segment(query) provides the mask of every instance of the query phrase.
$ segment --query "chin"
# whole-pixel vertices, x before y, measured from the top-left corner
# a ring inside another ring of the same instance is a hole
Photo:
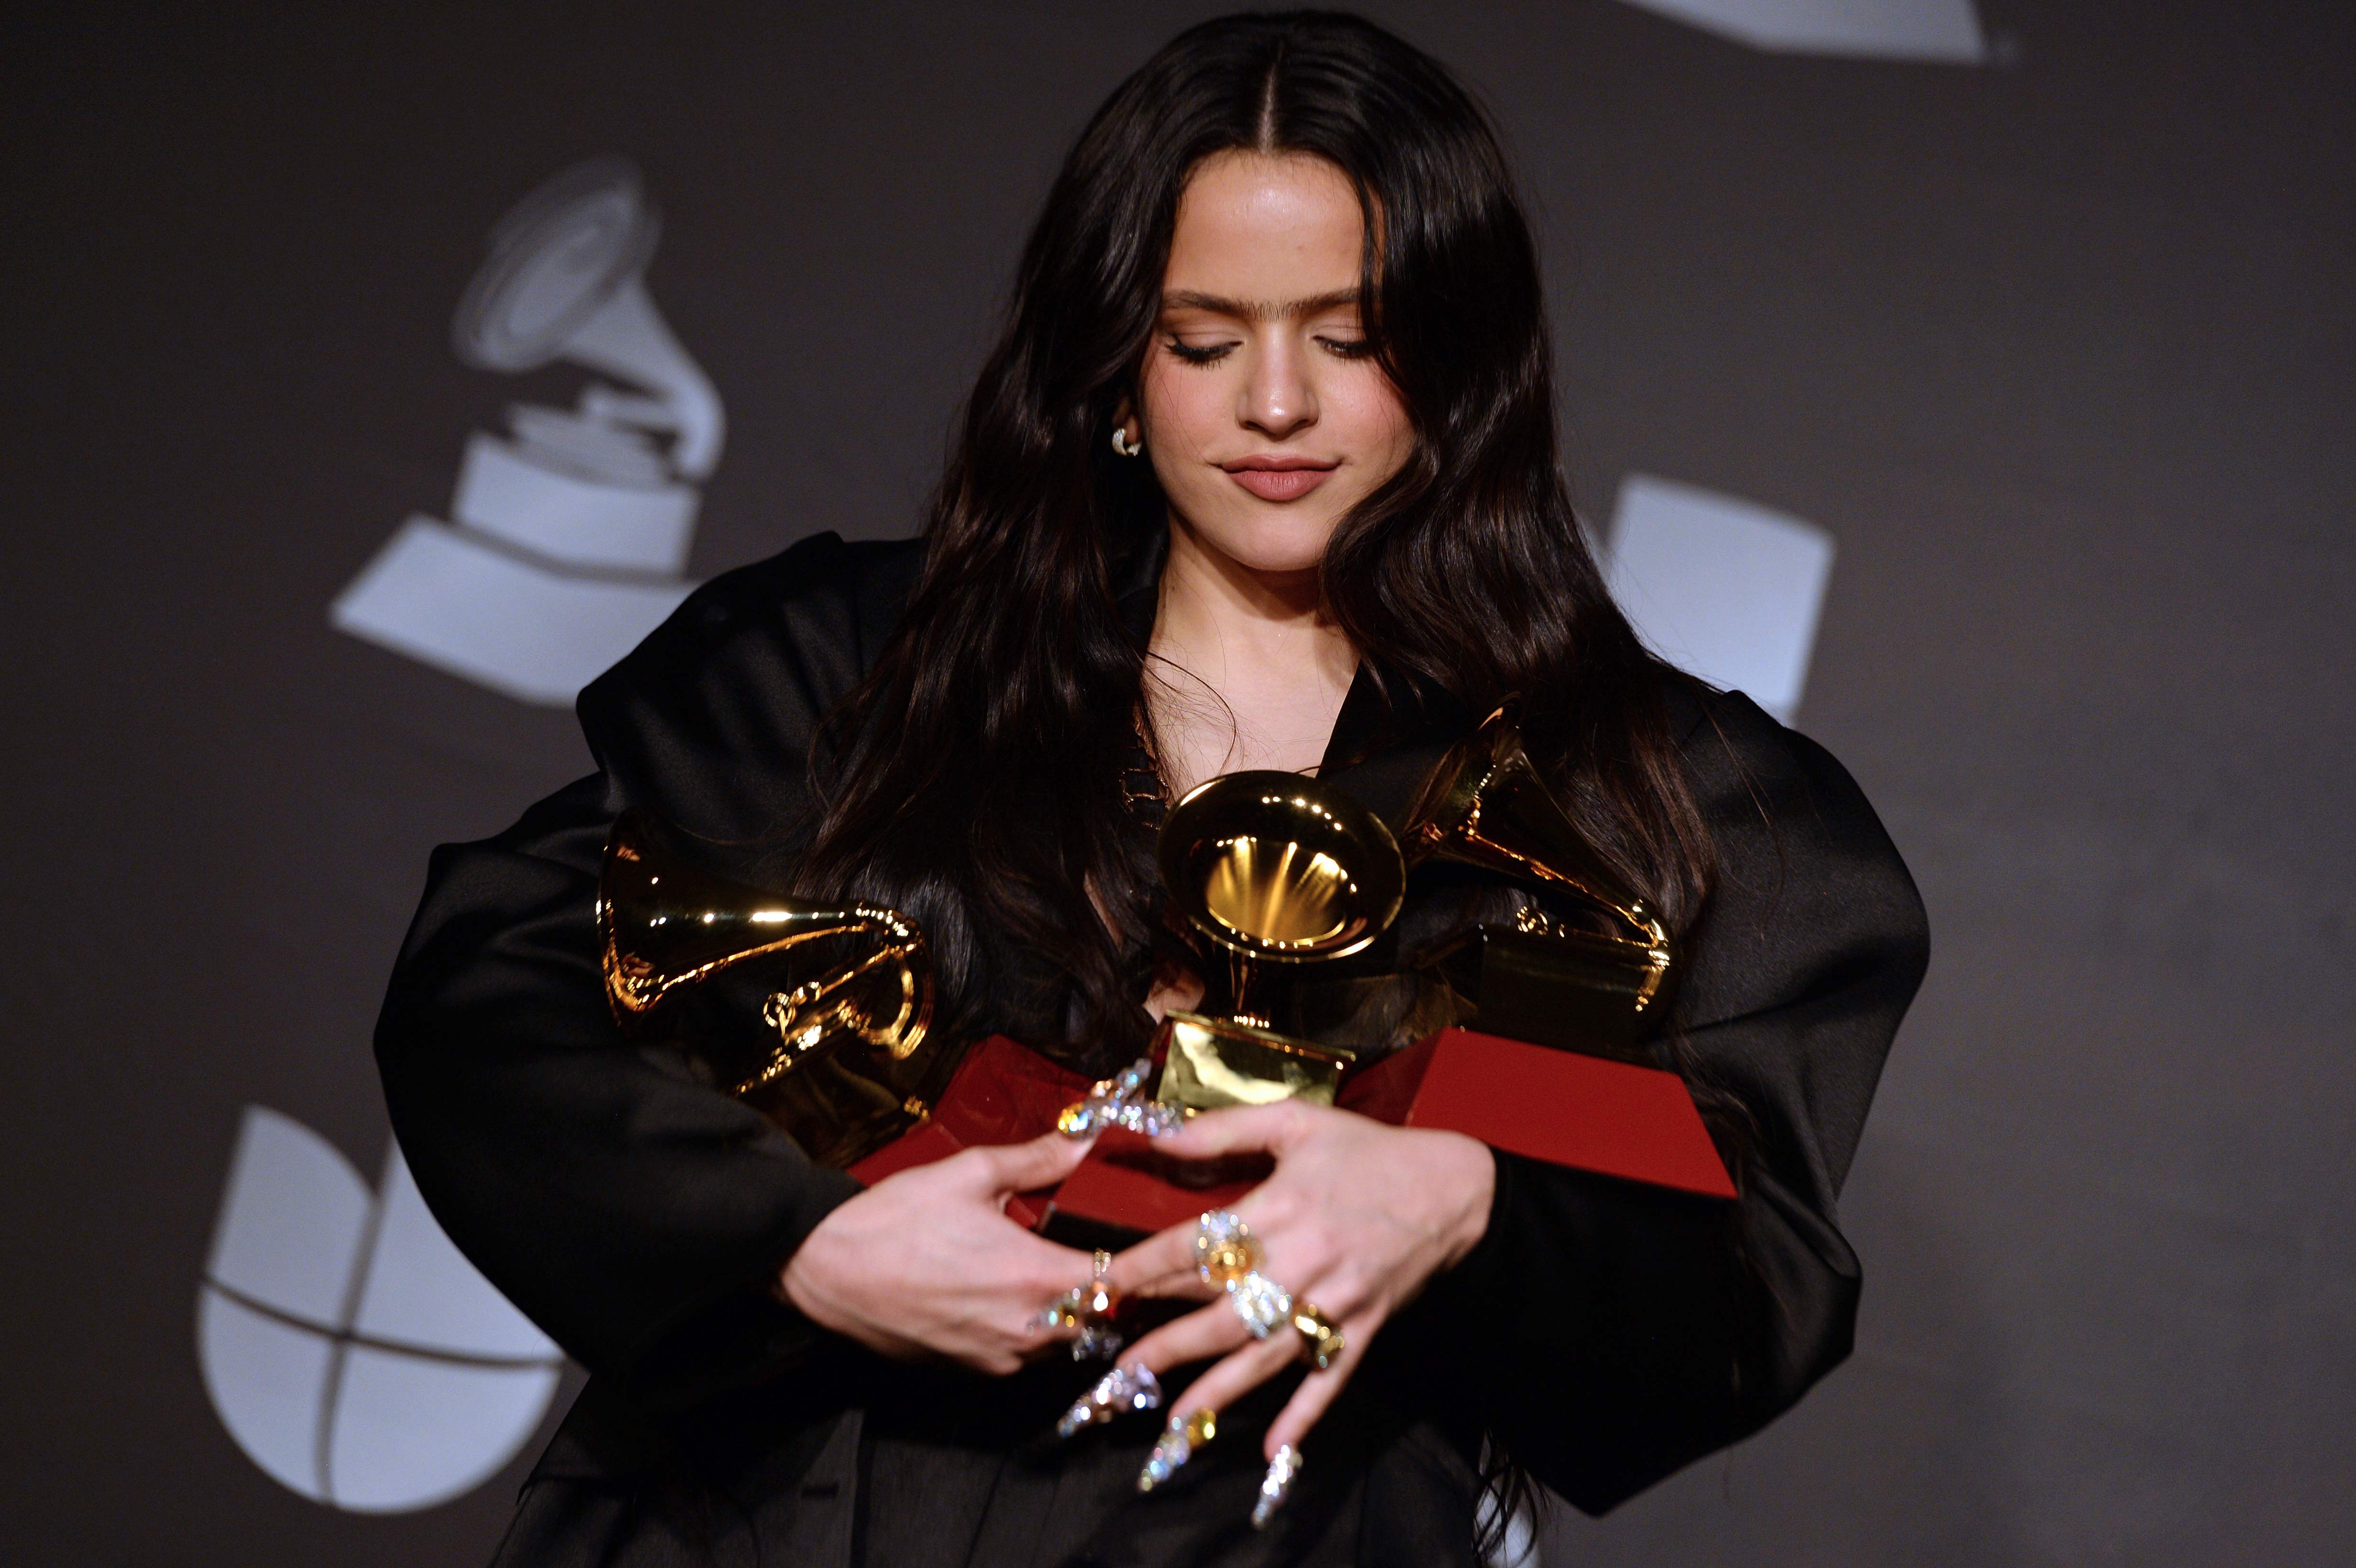
[[[1248,515],[1223,517],[1210,527],[1198,529],[1204,540],[1250,571],[1272,574],[1316,571],[1341,517],[1338,512],[1328,511],[1315,517],[1295,516],[1271,506],[1265,510],[1254,507]]]

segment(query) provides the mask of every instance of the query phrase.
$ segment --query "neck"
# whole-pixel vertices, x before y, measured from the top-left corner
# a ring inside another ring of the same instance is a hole
[[[1346,680],[1357,659],[1345,635],[1324,613],[1318,571],[1258,571],[1208,545],[1183,520],[1173,517],[1151,643],[1162,656],[1194,656],[1178,661],[1216,686],[1213,667],[1270,657],[1305,679],[1314,671],[1338,666]]]
[[[1256,571],[1212,547],[1173,516],[1152,636],[1148,696],[1175,786],[1241,766],[1314,767],[1358,664],[1357,651],[1323,609],[1317,571],[1274,572]]]

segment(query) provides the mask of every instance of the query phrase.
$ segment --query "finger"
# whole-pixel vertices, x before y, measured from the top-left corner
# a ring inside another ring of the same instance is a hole
[[[1241,1319],[1223,1295],[1221,1298],[1151,1331],[1121,1356],[1122,1362],[1141,1361],[1157,1372],[1226,1353],[1250,1339]]]
[[[1204,1287],[1195,1268],[1195,1240],[1200,1221],[1192,1219],[1168,1228],[1126,1248],[1117,1255],[1107,1275],[1108,1284],[1125,1296],[1146,1296],[1190,1294],[1186,1286]]]
[[[1027,1287],[1044,1290],[1050,1296],[1060,1294],[1073,1285],[1087,1283],[1094,1278],[1094,1253],[1055,1243],[1017,1226],[1015,1233],[1006,1239],[1016,1248],[1016,1260]]]
[[[1070,1174],[1087,1155],[1091,1141],[1068,1137],[1059,1132],[1051,1132],[1025,1142],[1001,1146],[980,1146],[965,1152],[980,1156],[991,1191],[1002,1195],[1033,1189],[1057,1182]]]
[[[1310,1372],[1269,1428],[1264,1443],[1265,1455],[1272,1460],[1279,1447],[1289,1445],[1298,1447],[1350,1381],[1367,1344],[1380,1327],[1379,1321],[1359,1320],[1344,1327],[1344,1349],[1330,1368]]]
[[[1226,1411],[1249,1392],[1295,1364],[1299,1359],[1298,1347],[1273,1334],[1266,1340],[1248,1340],[1190,1383],[1173,1407],[1173,1414],[1183,1415],[1199,1410]]]
[[[1048,1311],[1063,1302],[1075,1286],[1085,1286],[1096,1277],[1094,1254],[1055,1243],[1026,1232],[1012,1239],[1022,1243],[1020,1264],[1023,1278],[1013,1297],[1022,1314],[1014,1326],[1020,1339],[1019,1354],[1027,1360],[1073,1341],[1082,1330],[1077,1323],[1051,1323]]]
[[[1064,1298],[1074,1287],[1085,1285],[1096,1279],[1094,1253],[1055,1243],[1017,1227],[1005,1242],[1013,1249],[1009,1259],[1009,1271],[988,1287],[1010,1291],[1024,1307],[1030,1319],[1036,1319],[1047,1307]]]
[[[1310,1130],[1318,1117],[1342,1114],[1294,1101],[1283,1101],[1266,1105],[1226,1108],[1205,1112],[1191,1118],[1181,1131],[1155,1140],[1156,1151],[1186,1158],[1211,1158],[1237,1153],[1264,1151],[1280,1157]]]

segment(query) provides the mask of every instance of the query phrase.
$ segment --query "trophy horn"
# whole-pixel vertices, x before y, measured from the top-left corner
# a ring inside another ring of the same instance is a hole
[[[934,990],[926,939],[918,927],[894,910],[855,905],[830,907],[765,892],[695,869],[657,846],[636,814],[626,812],[616,824],[605,853],[597,910],[605,993],[626,1035],[644,1039],[689,997],[707,995],[732,971],[748,975],[758,1005],[699,1019],[693,1046],[734,1095],[752,1095],[855,1039],[892,1063],[906,1062],[925,1042],[933,1019]],[[794,960],[820,955],[826,962],[797,965]]]
[[[1395,922],[1404,896],[1405,865],[1396,839],[1379,817],[1330,786],[1289,772],[1251,771],[1218,776],[1195,787],[1172,807],[1159,837],[1158,856],[1164,888],[1186,920],[1228,955],[1230,1017],[1173,1010],[1164,1019],[1157,1051],[1165,1061],[1157,1099],[1197,1110],[1296,1098],[1331,1104],[1351,1051],[1276,1033],[1268,1016],[1248,1006],[1256,960],[1295,965],[1351,955],[1371,945]]]
[[[1394,922],[1403,899],[1406,868],[1397,841],[1379,817],[1333,788],[1292,773],[1253,771],[1222,775],[1198,785],[1173,806],[1159,838],[1158,855],[1163,884],[1188,922],[1221,946],[1247,959],[1295,963],[1346,956],[1369,946]]]
[[[1572,982],[1583,1002],[1580,1023],[1609,1040],[1626,1040],[1661,1011],[1677,961],[1670,933],[1649,902],[1628,889],[1571,822],[1526,753],[1511,699],[1434,771],[1408,818],[1406,854],[1415,864],[1434,859],[1481,867],[1534,888],[1560,890],[1598,912],[1608,930],[1591,931],[1563,923],[1533,908],[1519,915],[1515,934],[1537,940],[1521,944],[1507,966],[1545,970]]]

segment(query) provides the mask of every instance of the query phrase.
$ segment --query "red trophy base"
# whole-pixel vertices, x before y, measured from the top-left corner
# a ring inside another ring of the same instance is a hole
[[[1228,1207],[1265,1179],[1274,1165],[1265,1155],[1213,1163],[1179,1161],[1162,1153],[1150,1137],[1116,1128],[1102,1133],[1089,1154],[1053,1193],[1041,1230],[1052,1239],[1076,1246],[1118,1249],[1170,1226],[1195,1221],[1205,1211]]]
[[[1429,1040],[1352,1072],[1341,1086],[1337,1105],[1394,1125],[1460,1132],[1499,1150],[1601,1174],[1723,1199],[1736,1190],[1682,1080],[1671,1072],[1451,1028]],[[1117,1248],[1239,1200],[1272,1168],[1265,1156],[1207,1165],[1173,1160],[1141,1135],[1115,1129],[1104,1132],[1081,1165],[1058,1186],[1016,1195],[1006,1205],[1010,1218],[1074,1246]],[[864,1184],[973,1147],[1025,1141],[1053,1129],[1062,1110],[1087,1096],[1091,1082],[1001,1035],[974,1046],[927,1121],[849,1168]]]
[[[1500,1150],[1575,1168],[1723,1199],[1737,1192],[1682,1080],[1673,1072],[1560,1049],[1537,1046],[1457,1028],[1356,1071],[1342,1086],[1338,1105],[1395,1125],[1460,1132]]]
[[[850,1175],[870,1186],[897,1172],[947,1157],[967,1147],[1023,1142],[1053,1130],[1063,1109],[1086,1098],[1094,1082],[1060,1066],[1008,1037],[997,1034],[971,1047],[927,1119],[887,1146],[848,1168]],[[1012,1196],[1005,1206],[1008,1216],[1035,1230],[1044,1222],[1054,1188]]]

